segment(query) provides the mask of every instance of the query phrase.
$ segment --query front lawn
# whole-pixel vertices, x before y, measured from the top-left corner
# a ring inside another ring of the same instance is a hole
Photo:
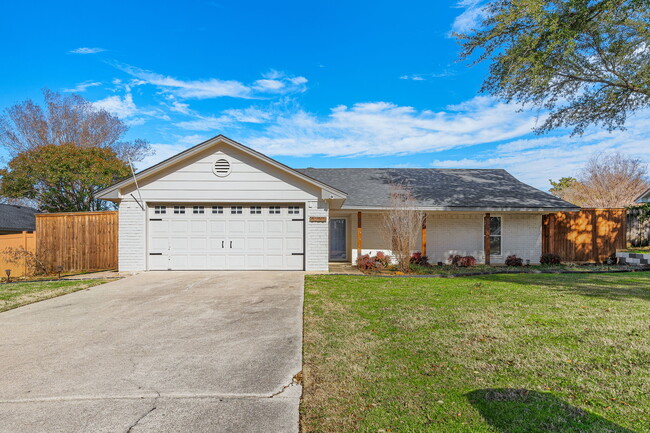
[[[0,284],[0,312],[8,310],[32,303],[70,293],[88,288],[110,281],[111,280],[97,279],[91,280],[75,281],[71,280],[30,282],[4,283]]]
[[[629,273],[625,274],[497,275],[443,279],[413,278],[381,278],[316,275],[306,277],[305,294],[303,396],[301,407],[302,432],[488,432],[511,433],[550,432],[650,432],[650,273]]]

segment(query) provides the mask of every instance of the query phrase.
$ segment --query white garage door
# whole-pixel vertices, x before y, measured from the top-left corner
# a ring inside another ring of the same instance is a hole
[[[152,205],[149,209],[149,269],[154,270],[303,270],[304,246],[304,207],[296,205],[225,204],[169,204],[165,205]]]

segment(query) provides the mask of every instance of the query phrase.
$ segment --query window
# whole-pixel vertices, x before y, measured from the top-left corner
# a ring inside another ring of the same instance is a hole
[[[185,206],[174,206],[174,214],[185,214]]]
[[[193,214],[204,214],[204,206],[193,206]]]
[[[223,214],[223,206],[212,206],[212,214]]]
[[[269,209],[269,214],[280,214],[280,207],[278,206],[270,206]]]
[[[300,214],[300,207],[296,206],[289,206],[288,209],[288,214]]]
[[[490,217],[490,255],[501,255],[502,239],[502,230],[501,217]]]
[[[250,214],[261,214],[261,207],[259,206],[251,206],[250,209]]]
[[[232,206],[231,209],[231,214],[242,214],[242,206]]]
[[[166,206],[155,206],[154,214],[166,214]]]

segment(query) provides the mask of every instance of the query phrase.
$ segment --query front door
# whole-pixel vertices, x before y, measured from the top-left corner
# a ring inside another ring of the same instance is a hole
[[[329,243],[329,257],[330,261],[347,261],[347,244],[346,240],[347,238],[346,233],[347,219],[343,218],[330,218],[330,225],[329,230],[330,234]]]

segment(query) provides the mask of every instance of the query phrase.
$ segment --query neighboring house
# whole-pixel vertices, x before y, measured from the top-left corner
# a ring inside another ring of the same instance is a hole
[[[641,204],[650,202],[650,189],[648,189],[635,200],[636,202]]]
[[[329,261],[355,261],[359,253],[390,252],[390,243],[381,228],[382,213],[389,204],[390,184],[408,182],[421,210],[426,211],[426,250],[431,262],[446,261],[451,254],[473,255],[481,262],[485,261],[484,239],[491,243],[491,263],[502,263],[511,253],[537,264],[541,255],[542,215],[553,212],[579,210],[575,206],[520,182],[504,170],[390,169],[293,169],[223,136],[219,135],[162,162],[99,192],[96,197],[119,204],[119,268],[123,271],[157,270],[252,269],[327,271]],[[486,225],[490,228],[490,234],[483,233]]]
[[[6,204],[0,204],[0,234],[12,234],[27,231],[31,232],[35,230],[35,214],[39,212],[35,209],[30,207]]]

